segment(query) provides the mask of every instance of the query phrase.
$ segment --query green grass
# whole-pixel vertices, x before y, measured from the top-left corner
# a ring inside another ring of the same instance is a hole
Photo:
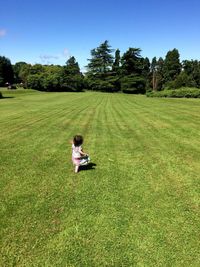
[[[134,266],[200,266],[200,240],[199,236],[200,226],[200,189],[200,123],[200,101],[196,99],[163,99],[121,94],[88,93],[43,93],[24,90],[20,93],[3,91],[3,95],[13,97],[0,100],[0,162],[1,212],[0,216],[1,246],[0,266]],[[75,175],[71,162],[71,148],[69,142],[75,133],[81,133],[85,137],[84,148],[90,154],[92,162],[96,164],[95,169],[84,170]]]

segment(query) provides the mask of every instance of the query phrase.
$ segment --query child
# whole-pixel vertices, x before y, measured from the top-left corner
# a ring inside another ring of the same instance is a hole
[[[79,166],[86,165],[88,164],[90,159],[88,154],[83,152],[81,145],[83,144],[83,137],[80,135],[75,135],[72,142],[72,161],[75,166],[75,172],[76,174],[79,170]]]

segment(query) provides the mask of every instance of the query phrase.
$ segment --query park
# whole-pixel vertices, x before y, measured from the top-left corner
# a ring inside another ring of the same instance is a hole
[[[0,103],[0,130],[1,216],[1,266],[180,266],[181,261],[186,266],[199,266],[199,179],[200,167],[199,162],[200,146],[199,135],[200,131],[199,116],[200,99],[150,98],[143,95],[134,95],[118,93],[84,92],[75,93],[71,92],[53,93],[22,89],[12,90],[2,89],[3,98]],[[90,152],[92,168],[83,168],[78,174],[74,173],[71,158],[71,146],[69,142],[75,133],[81,133],[84,137],[84,149]]]
[[[200,55],[199,51],[200,1],[173,1],[145,0],[101,1],[65,0],[49,1],[45,0],[23,1],[6,0],[1,2],[0,23],[0,267],[200,267]]]

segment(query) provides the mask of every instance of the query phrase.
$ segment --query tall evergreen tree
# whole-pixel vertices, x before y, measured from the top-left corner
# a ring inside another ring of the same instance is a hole
[[[95,90],[110,92],[112,92],[118,90],[118,86],[116,90],[115,84],[116,86],[116,80],[117,80],[112,70],[113,64],[113,56],[112,54],[113,50],[109,44],[107,40],[104,43],[100,44],[100,46],[96,48],[91,50],[91,59],[87,59],[89,60],[89,64],[87,66],[88,71],[86,75],[87,75],[87,82],[90,89]]]
[[[161,56],[157,61],[156,57],[155,56],[152,60],[150,70],[150,74],[152,87],[153,91],[161,90],[163,85],[163,66],[164,62]]]
[[[181,65],[179,57],[180,57],[179,52],[177,49],[173,49],[173,50],[167,52],[164,62],[163,69],[164,83],[172,81],[178,76],[181,71]]]
[[[184,60],[182,63],[184,72],[188,77],[189,82],[187,82],[187,86],[192,86],[200,88],[200,61],[196,60]]]
[[[74,56],[73,56],[69,58],[66,63],[66,66],[64,66],[64,71],[62,88],[70,91],[82,91],[83,87],[83,76],[81,72],[80,71],[79,65]]]
[[[104,43],[100,44],[100,46],[95,49],[92,49],[91,52],[91,59],[88,59],[89,63],[87,67],[89,74],[96,75],[102,77],[106,75],[106,73],[110,71],[113,63],[113,56],[112,54],[113,50],[109,44],[107,40]]]
[[[157,90],[162,90],[163,88],[163,73],[164,61],[162,57],[160,57],[157,62],[157,66],[156,79],[157,80],[156,83]]]
[[[80,74],[80,70],[78,62],[76,62],[76,60],[74,56],[71,57],[67,60],[65,68],[65,72],[70,74],[71,75],[75,74],[74,75]]]
[[[145,85],[147,91],[148,90],[150,89],[150,81],[149,83],[150,75],[150,62],[148,57],[143,58],[142,56],[141,60],[142,70],[141,76],[144,77],[145,81]]]
[[[117,72],[118,74],[120,67],[120,58],[121,60],[120,55],[120,51],[118,48],[115,52],[115,57],[114,62],[112,67],[113,71]]]
[[[145,91],[146,84],[146,80],[143,73],[143,66],[144,58],[143,60],[140,54],[142,49],[136,48],[129,48],[127,52],[124,53],[121,59],[121,65],[122,63],[121,70],[122,75],[121,82],[121,87],[123,92],[128,93],[144,93]]]
[[[118,48],[115,52],[115,57],[114,62],[112,67],[113,73],[112,72],[113,77],[112,79],[112,83],[114,87],[114,90],[112,91],[120,91],[121,89],[121,84],[120,80],[121,76],[121,60],[120,51]]]
[[[141,58],[142,70],[142,75],[146,77],[147,77],[150,71],[150,62],[148,57],[144,58]]]
[[[142,49],[136,48],[129,48],[127,52],[124,53],[121,59],[122,66],[122,70],[123,74],[127,75],[134,74],[140,75],[142,73],[141,54],[140,56],[141,50]]]

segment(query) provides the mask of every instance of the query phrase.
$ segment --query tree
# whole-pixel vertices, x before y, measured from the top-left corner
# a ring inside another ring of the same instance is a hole
[[[111,92],[119,90],[118,82],[118,78],[112,69],[113,67],[113,56],[112,54],[113,50],[109,44],[107,40],[104,43],[100,44],[100,46],[96,48],[91,50],[91,59],[87,59],[89,60],[89,64],[87,66],[88,71],[86,75],[87,75],[87,83],[90,89],[93,90],[97,90],[102,91]]]
[[[62,80],[63,82],[61,86],[62,90],[73,91],[82,91],[84,86],[83,80],[83,76],[81,72],[80,71],[79,65],[76,61],[75,57],[71,56],[66,63],[66,66],[64,66],[63,73],[63,78]]]
[[[151,64],[151,68],[152,80],[152,85],[153,91],[157,91],[157,83],[156,79],[157,65],[157,61],[156,57],[153,57]]]
[[[29,71],[30,74],[39,74],[44,73],[45,69],[45,66],[41,64],[35,64],[33,65],[32,65]]]
[[[127,52],[124,53],[121,59],[121,65],[122,63],[121,70],[122,75],[121,82],[121,88],[123,92],[128,93],[145,93],[146,83],[146,73],[144,70],[144,65],[148,62],[141,57],[140,52],[141,54],[141,49],[137,48],[129,48]],[[146,65],[145,68],[147,67]]]
[[[13,69],[11,63],[9,59],[3,56],[0,56],[0,86],[5,86],[6,83],[12,84],[14,80],[14,76]]]
[[[113,63],[112,70],[117,73],[119,72],[120,66],[120,58],[121,60],[120,55],[120,51],[118,48],[115,52],[115,58]]]
[[[161,56],[158,60],[157,65],[157,90],[159,90],[163,89],[163,71],[164,61],[162,57]]]
[[[130,74],[132,75],[127,75],[121,78],[121,88],[124,93],[135,94],[144,94],[146,90],[146,82],[144,78],[144,77],[138,75]]]
[[[176,77],[180,74],[181,70],[181,65],[179,57],[180,57],[179,53],[177,49],[173,49],[173,50],[167,52],[164,62],[163,68],[163,72],[164,82],[166,83],[175,80]]]
[[[32,68],[31,64],[22,64],[19,70],[18,76],[19,80],[23,83],[25,87],[27,87],[27,83],[28,75],[30,74],[31,66]]]
[[[144,57],[146,58],[141,58],[142,71],[142,75],[147,78],[149,74],[150,70],[150,62],[148,57]]]
[[[36,64],[32,66],[26,65],[22,67],[21,72],[23,71],[25,78],[27,87],[39,90],[52,92],[67,91],[81,91],[83,88],[83,76],[80,70],[79,66],[74,57],[70,57],[65,66],[53,65],[46,65]]]
[[[197,85],[195,81],[193,80],[191,75],[189,75],[183,70],[176,78],[172,83],[172,88],[177,89],[183,87],[197,87]]]
[[[73,56],[69,58],[66,63],[65,69],[65,73],[69,75],[75,75],[79,74],[78,75],[80,74],[80,70],[78,62],[76,62],[76,60],[74,56]]]
[[[161,56],[157,61],[156,57],[155,56],[152,60],[150,68],[150,77],[153,91],[157,91],[162,89],[163,83],[163,66],[164,62]]]
[[[141,57],[140,52],[141,54],[141,49],[137,48],[129,48],[127,52],[124,53],[121,59],[122,68],[122,72],[124,75],[128,75],[133,74],[141,75],[142,71],[142,64]]]
[[[146,90],[149,90],[150,85],[149,81],[150,73],[150,62],[148,57],[144,57],[146,58],[141,58],[142,70],[142,76],[143,76],[145,80],[145,84]]]
[[[109,72],[111,70],[113,62],[113,56],[112,54],[113,50],[109,44],[107,40],[104,43],[100,44],[100,46],[95,49],[92,49],[91,52],[91,59],[88,59],[90,62],[87,67],[90,75],[96,75],[100,77],[104,77],[108,71]]]
[[[185,60],[182,62],[183,68],[185,72],[189,77],[190,79],[190,84],[191,82],[192,80],[193,82],[191,83],[196,85],[196,87],[200,87],[200,62],[196,60]]]
[[[42,80],[43,76],[39,74],[30,74],[27,76],[26,85],[27,87],[32,89],[41,90],[42,90]]]
[[[23,82],[21,78],[20,77],[20,73],[22,68],[26,65],[28,64],[25,62],[18,62],[13,65],[14,77],[14,81],[15,83],[19,83]]]

